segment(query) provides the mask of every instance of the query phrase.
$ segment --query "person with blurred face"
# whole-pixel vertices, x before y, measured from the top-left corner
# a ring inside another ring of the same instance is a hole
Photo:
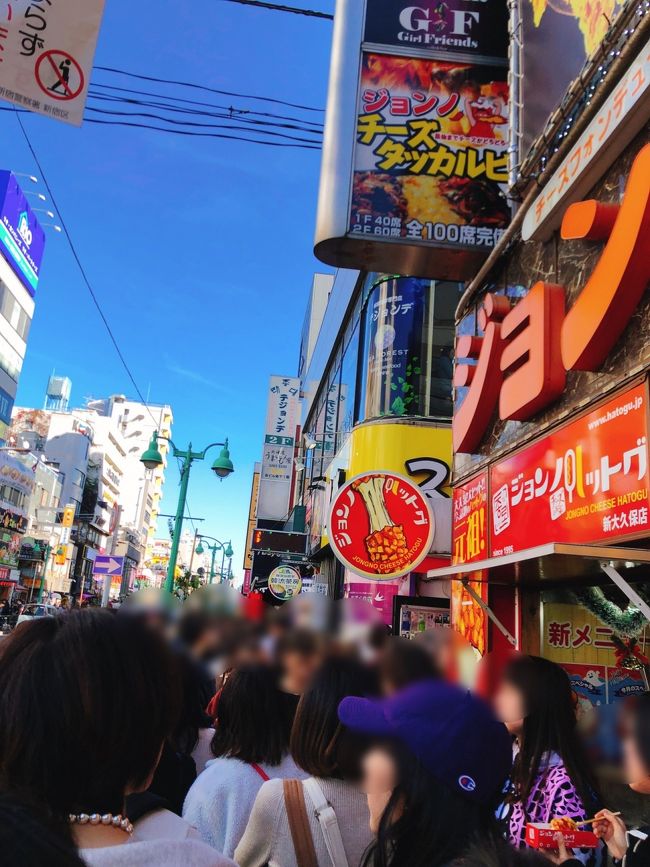
[[[362,861],[362,867],[447,867],[463,856],[468,846],[479,840],[485,843],[498,840],[498,828],[494,815],[511,767],[512,757],[510,737],[504,725],[497,721],[488,705],[454,684],[429,679],[415,684],[385,700],[375,701],[362,698],[345,698],[339,706],[339,718],[346,727],[374,740],[364,759],[362,788],[367,794],[371,830],[375,836]]]
[[[643,795],[650,796],[650,692],[637,699],[628,719],[628,726],[624,740],[624,758],[625,774],[630,788]],[[621,864],[625,867],[647,867],[650,863],[650,827],[628,831],[622,818],[605,809],[596,814],[599,820],[594,826],[595,833],[604,840],[615,864]]]
[[[580,822],[593,815],[599,804],[596,784],[576,731],[576,719],[569,678],[559,665],[539,657],[521,656],[512,660],[505,668],[494,702],[496,714],[515,738],[515,757],[510,789],[499,812],[510,841],[517,848],[525,847],[526,824],[531,823],[547,823],[556,817],[566,817]],[[593,850],[585,849],[574,852],[574,857],[584,864],[596,863],[597,856]]]
[[[279,640],[277,648],[277,661],[281,671],[281,688],[290,695],[300,696],[308,689],[313,678],[321,663],[323,656],[322,641],[317,634],[308,629],[300,628],[289,632]]]

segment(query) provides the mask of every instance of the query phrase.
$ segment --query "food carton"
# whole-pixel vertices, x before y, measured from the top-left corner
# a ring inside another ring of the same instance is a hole
[[[557,843],[554,838],[558,831],[548,823],[528,823],[526,827],[526,841],[531,848],[542,849],[557,849]],[[597,848],[600,841],[591,830],[580,829],[562,831],[567,848]]]

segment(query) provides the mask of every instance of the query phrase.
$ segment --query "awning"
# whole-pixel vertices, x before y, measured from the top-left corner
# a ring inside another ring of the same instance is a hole
[[[647,581],[650,576],[650,551],[644,549],[549,543],[544,545],[505,555],[465,564],[459,564],[429,571],[425,580],[451,578],[462,579],[480,571],[484,573],[483,580],[493,584],[514,585],[554,585],[578,584],[586,586],[611,582],[604,567],[616,570],[628,582]]]

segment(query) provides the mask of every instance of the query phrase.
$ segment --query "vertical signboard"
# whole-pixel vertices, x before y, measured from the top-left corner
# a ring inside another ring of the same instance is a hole
[[[457,280],[470,278],[509,223],[510,211],[504,192],[508,180],[509,94],[507,79],[507,6],[505,0],[491,0],[490,4],[463,0],[409,2],[405,0],[337,0],[315,247],[315,254],[327,264],[381,272],[416,273],[423,277]]]
[[[92,68],[95,49],[104,8],[104,0],[67,0],[60,2],[49,0],[11,0],[0,7],[0,97],[22,108],[77,125],[81,125]]]
[[[486,472],[465,483],[454,488],[452,528],[453,536],[453,563],[458,564],[474,562],[488,557],[488,476]],[[460,581],[453,581],[451,602],[452,622],[454,628],[482,654],[487,650],[487,619],[484,611]],[[487,584],[480,570],[471,576],[469,585],[478,596],[487,602]]]
[[[244,570],[251,570],[253,566],[252,545],[252,538],[256,523],[256,518],[259,494],[261,467],[259,463],[256,463],[253,477],[249,510],[246,547],[244,559]]]
[[[38,284],[45,243],[45,234],[30,206],[15,177],[11,172],[4,170],[0,172],[0,247],[4,257],[32,297]]]
[[[268,520],[284,520],[287,516],[290,499],[296,431],[299,421],[300,395],[300,379],[291,377],[271,376],[269,386],[267,412],[257,511],[257,518]]]

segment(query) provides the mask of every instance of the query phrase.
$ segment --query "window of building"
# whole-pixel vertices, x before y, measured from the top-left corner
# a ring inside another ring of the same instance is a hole
[[[412,278],[379,279],[371,288],[362,316],[362,357],[359,402],[359,420],[387,416],[415,416],[451,418],[453,409],[452,400],[454,313],[463,288],[460,283]]]
[[[0,335],[0,368],[5,371],[10,378],[17,382],[22,368],[23,360],[17,351],[12,347],[4,336]]]
[[[355,402],[357,391],[358,363],[359,353],[359,338],[360,330],[358,321],[349,335],[349,339],[344,351],[341,372],[341,378],[339,396],[339,415],[337,445],[337,450],[344,444],[352,430],[355,420]]]
[[[17,333],[22,340],[27,341],[31,320],[25,311],[4,283],[0,279],[0,314],[7,320]]]

